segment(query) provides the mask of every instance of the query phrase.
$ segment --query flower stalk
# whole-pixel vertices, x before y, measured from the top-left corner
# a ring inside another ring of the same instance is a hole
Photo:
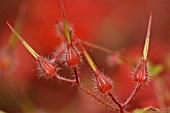
[[[143,84],[146,83],[146,82],[148,78],[147,62],[148,52],[149,48],[150,34],[151,30],[152,14],[150,14],[150,18],[149,19],[147,33],[145,42],[143,51],[143,55],[142,59],[139,64],[139,65],[134,74],[134,80],[136,84],[135,83],[135,87],[131,94],[123,104],[123,109],[130,103],[140,89]]]

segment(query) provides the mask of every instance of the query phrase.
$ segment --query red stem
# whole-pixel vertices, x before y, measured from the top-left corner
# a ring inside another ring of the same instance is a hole
[[[57,76],[53,76],[56,78],[63,81],[71,83],[76,83],[76,80],[75,79],[71,80],[73,79],[69,79],[59,76],[60,75],[55,75]]]
[[[115,54],[117,52],[113,52],[113,51],[103,47],[96,44],[90,43],[90,42],[79,39],[81,43],[94,49],[104,52],[108,54]],[[75,36],[75,35],[74,34],[74,36]]]
[[[120,109],[122,108],[122,106],[118,101],[116,98],[115,99],[111,92],[107,94],[109,95],[109,97],[113,100],[115,104],[117,104]]]
[[[98,101],[106,106],[115,110],[117,109],[111,105],[107,103],[103,100],[99,98],[95,95],[89,91],[80,84],[80,80],[77,72],[77,68],[75,67],[73,67],[73,70],[76,78],[77,84],[78,82],[77,86],[79,86],[79,88],[85,92],[86,92],[86,94],[90,95],[90,96]]]
[[[93,98],[96,99],[96,100],[109,108],[113,109],[117,111],[119,111],[119,109],[117,107],[113,106],[108,103],[107,103],[103,100],[99,98],[95,95],[86,89],[81,85],[79,85],[79,88],[85,92],[85,93],[89,95]]]
[[[79,85],[80,82],[80,79],[78,75],[77,68],[78,67],[73,67],[73,69],[75,76],[76,81]]]
[[[79,78],[76,74],[77,80],[75,79],[73,80],[62,77],[58,75],[55,76],[55,77],[60,80],[67,82],[72,83],[76,85],[77,86],[87,94],[91,96],[91,97],[95,99],[99,102],[103,104],[109,108],[113,109],[117,111],[119,111],[117,107],[116,109],[116,107],[111,105],[108,103],[107,103],[103,100],[99,98],[95,95],[82,86],[79,82]],[[75,84],[76,82],[78,84]],[[78,83],[77,81],[78,79]]]
[[[141,84],[140,83],[136,83],[135,87],[133,91],[129,97],[130,98],[126,98],[128,99],[124,102],[122,107],[125,108],[132,100],[135,96],[139,90],[141,86]]]

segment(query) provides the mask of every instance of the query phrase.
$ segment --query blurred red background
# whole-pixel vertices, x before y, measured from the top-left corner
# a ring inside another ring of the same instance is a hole
[[[149,58],[154,63],[161,63],[166,64],[165,60],[167,57],[169,52],[170,36],[169,27],[170,29],[170,0],[144,0],[140,1],[132,0],[63,0],[68,22],[74,27],[75,34],[82,39],[92,42],[110,49],[114,51],[117,50],[119,51],[123,49],[135,63],[141,55],[146,33],[150,13],[152,12],[153,17],[151,35],[151,44],[149,52]],[[38,79],[36,75],[36,64],[34,60],[21,43],[17,43],[17,46],[15,50],[15,67],[9,74],[0,77],[0,109],[10,113],[22,113],[24,110],[30,112],[39,112],[46,113],[44,112],[53,113],[98,113],[111,112],[113,111],[108,111],[106,107],[102,107],[95,101],[91,101],[91,98],[80,91],[75,87],[71,87],[70,84],[64,83],[59,83],[55,80]],[[26,7],[24,20],[22,25],[21,34],[26,41],[40,54],[44,56],[49,56],[60,43],[60,39],[56,34],[55,27],[55,23],[57,20],[61,21],[61,11],[59,1],[60,0],[0,0],[0,48],[3,48],[9,39],[11,32],[5,23],[5,21],[9,21],[14,27],[19,10],[22,5]],[[109,67],[106,62],[107,55],[89,48],[87,48],[92,57],[98,66],[108,74],[116,84],[115,93],[120,101],[125,101],[125,100],[133,89],[132,79],[130,77],[132,70],[129,64],[115,65],[113,67]],[[144,86],[139,93],[134,101],[129,105],[128,109],[140,108],[152,105],[156,107],[159,107],[158,101],[155,94],[152,79],[148,86]],[[88,84],[90,77],[86,77],[91,73],[86,73],[85,69],[82,69],[82,75],[84,81]],[[169,73],[167,69],[159,75],[166,79],[167,83],[169,80]]]

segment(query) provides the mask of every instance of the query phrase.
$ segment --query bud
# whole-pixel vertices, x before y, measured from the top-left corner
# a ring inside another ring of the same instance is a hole
[[[80,58],[81,60],[80,55],[80,54],[72,44],[73,43],[71,43],[67,45],[66,58],[67,63],[70,67],[74,67],[78,65],[81,61]]]
[[[111,91],[112,87],[112,85],[110,79],[106,78],[106,76],[102,73],[98,71],[97,71],[94,73],[97,85],[98,90],[102,93],[107,93]]]
[[[147,63],[147,61],[142,59],[140,62],[140,63],[137,69],[136,68],[136,72],[134,74],[134,81],[139,83],[143,83],[146,82],[146,81],[148,77]]]
[[[51,64],[49,60],[45,58],[41,57],[39,57],[38,60],[38,69],[40,73],[39,77],[40,75],[40,77],[44,77],[48,79],[51,78],[57,74],[57,70],[55,66]]]

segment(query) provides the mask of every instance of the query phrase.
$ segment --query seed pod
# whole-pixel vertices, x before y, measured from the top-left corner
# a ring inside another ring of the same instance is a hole
[[[77,67],[75,66],[79,65],[80,61],[81,62],[80,58],[81,60],[80,54],[72,44],[73,43],[71,43],[67,45],[66,57],[66,61],[68,65],[68,66],[73,67]]]
[[[110,79],[109,79],[102,73],[98,71],[97,71],[94,73],[97,85],[98,90],[102,93],[107,93],[111,91],[112,87],[112,85]]]
[[[139,83],[143,83],[146,82],[146,81],[148,77],[147,63],[147,61],[142,59],[140,62],[140,63],[134,74],[134,81]]]
[[[38,60],[38,69],[40,73],[39,77],[40,75],[40,77],[44,77],[48,79],[53,77],[57,74],[57,70],[55,66],[51,64],[49,60],[45,58],[41,57],[39,57]]]

